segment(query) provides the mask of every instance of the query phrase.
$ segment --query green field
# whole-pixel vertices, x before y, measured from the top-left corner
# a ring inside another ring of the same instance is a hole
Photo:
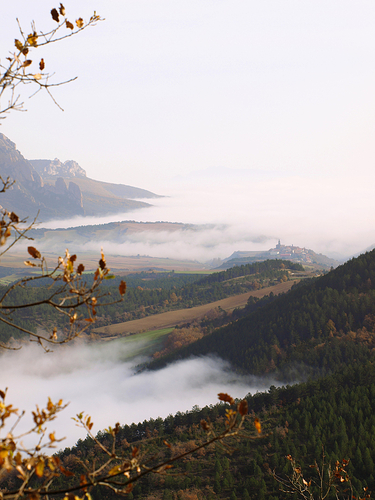
[[[150,356],[154,353],[162,348],[162,344],[165,336],[171,333],[175,328],[166,328],[162,329],[139,333],[118,339],[112,341],[129,346],[129,350],[124,359],[128,360],[140,356]]]

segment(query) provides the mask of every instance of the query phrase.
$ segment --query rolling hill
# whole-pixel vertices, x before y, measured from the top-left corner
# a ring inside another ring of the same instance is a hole
[[[239,370],[245,373],[261,375],[269,372],[283,380],[293,380],[297,376],[305,376],[309,373],[324,374],[354,361],[372,359],[375,345],[375,250],[350,261],[324,276],[298,284],[286,295],[280,297],[258,310],[218,330],[152,366],[158,367],[174,360],[196,355],[215,354],[228,361]]]

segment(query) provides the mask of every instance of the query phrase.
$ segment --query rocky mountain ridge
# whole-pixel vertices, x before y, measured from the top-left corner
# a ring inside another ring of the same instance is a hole
[[[9,140],[4,134],[0,134],[0,174],[4,180],[8,178],[16,180],[15,184],[4,193],[2,193],[1,203],[7,210],[11,210],[21,217],[34,216],[38,211],[41,218],[82,215],[84,214],[82,195],[79,186],[70,181],[67,187],[62,178],[55,185],[45,184],[42,177],[33,166],[31,162],[25,159],[21,153],[16,149],[16,144]]]
[[[122,213],[130,210],[149,206],[149,204],[131,199],[132,198],[149,198],[158,197],[154,193],[130,186],[106,183],[90,179],[86,176],[86,172],[77,162],[70,160],[63,163],[59,159],[49,160],[28,160],[16,149],[16,144],[0,132],[0,176],[5,180],[9,178],[16,181],[14,185],[1,195],[0,206],[14,212],[21,217],[33,217],[39,214],[38,221],[44,221],[55,219],[68,218],[80,215],[104,215],[110,213]]]
[[[57,157],[53,160],[40,159],[34,160],[30,160],[31,164],[40,175],[44,178],[52,176],[53,177],[58,176],[66,178],[75,177],[83,178],[87,177],[86,172],[78,163],[73,160],[68,160],[63,163]]]

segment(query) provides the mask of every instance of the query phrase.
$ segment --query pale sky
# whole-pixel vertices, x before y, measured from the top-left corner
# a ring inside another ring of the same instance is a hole
[[[12,113],[1,127],[1,131],[11,138],[27,158],[46,158],[75,159],[94,178],[120,182],[151,188],[154,181],[213,166],[245,169],[260,168],[323,175],[328,171],[337,175],[373,171],[375,151],[374,131],[375,125],[375,5],[374,1],[290,0],[188,0],[110,0],[76,0],[65,2],[68,16],[88,18],[95,10],[107,20],[77,37],[44,52],[47,68],[56,72],[56,81],[78,76],[78,81],[57,90],[55,96],[65,111],[61,112],[46,95],[39,95],[26,102],[28,114]],[[34,19],[38,28],[55,25],[50,18],[51,1],[42,0],[31,2],[24,0],[2,4],[1,57],[6,56],[17,34],[17,15],[27,31],[29,20]]]
[[[64,2],[68,16],[88,18],[95,10],[107,20],[76,37],[42,52],[48,69],[56,73],[56,81],[78,76],[77,81],[56,90],[54,95],[65,111],[61,112],[46,95],[39,94],[26,102],[27,113],[11,113],[1,126],[0,130],[14,142],[26,158],[75,159],[92,178],[133,185],[167,195],[169,181],[176,176],[189,176],[192,172],[216,167],[273,172],[274,178],[300,179],[285,187],[292,199],[305,200],[300,188],[306,189],[310,215],[319,212],[310,229],[317,230],[331,205],[334,215],[334,225],[344,230],[348,215],[355,216],[349,227],[356,228],[356,221],[365,218],[368,235],[358,247],[372,243],[375,207],[372,185],[375,180],[375,2],[371,0],[187,0],[75,0]],[[28,21],[35,19],[38,28],[54,26],[49,13],[53,5],[45,0],[23,1],[2,4],[1,21],[1,56],[5,58],[17,35],[16,16],[28,32]],[[284,219],[300,210],[296,205],[277,214]],[[267,202],[268,191],[257,189],[256,198]],[[322,238],[332,230],[328,224]],[[274,230],[272,236],[284,236]],[[271,193],[278,189],[273,182]]]

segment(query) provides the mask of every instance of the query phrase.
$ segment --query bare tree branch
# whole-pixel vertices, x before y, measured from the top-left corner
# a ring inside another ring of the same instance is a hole
[[[16,51],[10,51],[7,59],[8,65],[0,64],[0,119],[4,119],[6,114],[13,110],[24,111],[23,108],[24,103],[21,99],[21,95],[18,89],[19,85],[33,85],[38,88],[29,96],[31,97],[41,90],[45,90],[57,106],[62,110],[64,110],[57,102],[51,92],[52,87],[60,86],[74,81],[76,77],[61,82],[51,83],[50,79],[53,75],[45,71],[46,64],[43,57],[38,58],[38,63],[32,61],[31,56],[42,47],[53,43],[62,41],[76,35],[91,26],[95,26],[98,22],[103,20],[95,11],[88,21],[79,18],[74,22],[70,22],[65,13],[65,8],[60,4],[59,13],[56,8],[51,11],[52,18],[52,22],[58,22],[56,27],[46,31],[37,31],[34,20],[31,24],[31,33],[26,35],[20,24],[19,20],[17,19],[18,26],[21,40],[15,39],[15,45]],[[7,96],[7,103],[1,106],[1,99]],[[69,30],[64,33],[63,30]],[[33,71],[29,70],[33,67]]]

